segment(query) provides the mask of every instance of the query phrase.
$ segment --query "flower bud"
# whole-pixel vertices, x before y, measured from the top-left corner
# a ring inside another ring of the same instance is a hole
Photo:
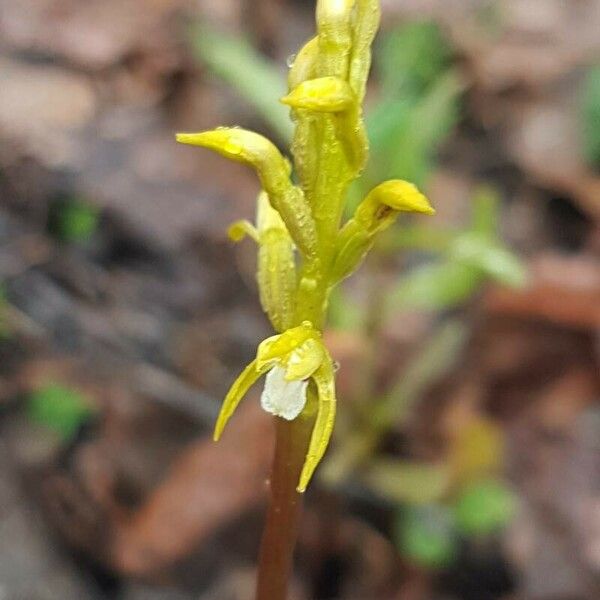
[[[317,245],[315,224],[308,204],[301,189],[293,185],[289,179],[290,169],[289,163],[269,140],[258,134],[239,128],[220,128],[215,130],[192,134],[177,134],[177,142],[204,147],[215,151],[235,161],[252,165],[257,172],[263,186],[273,206],[280,214],[298,248],[307,256],[312,256],[316,253]]]
[[[316,112],[336,113],[346,111],[355,101],[352,91],[348,83],[344,80],[337,77],[329,76],[305,81],[295,88],[286,96],[281,99],[281,102],[290,106],[296,109],[303,109]]]

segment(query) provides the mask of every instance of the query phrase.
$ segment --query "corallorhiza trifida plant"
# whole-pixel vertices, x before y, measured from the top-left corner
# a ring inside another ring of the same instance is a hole
[[[271,501],[261,552],[257,599],[272,600],[284,598],[296,533],[300,494],[305,491],[327,448],[332,432],[336,412],[335,366],[322,338],[330,291],[357,268],[373,245],[376,235],[390,226],[401,212],[434,213],[426,198],[409,182],[394,179],[376,186],[362,201],[349,221],[341,223],[348,187],[361,174],[368,157],[368,142],[361,112],[371,60],[371,45],[380,22],[379,0],[318,0],[316,10],[317,34],[297,54],[289,71],[289,93],[280,101],[289,106],[295,129],[291,150],[293,164],[265,137],[243,129],[221,127],[214,130],[177,136],[178,142],[209,148],[233,160],[253,166],[263,187],[257,201],[256,224],[241,220],[230,227],[229,235],[235,242],[249,235],[258,245],[258,281],[261,304],[277,334],[260,342],[255,358],[233,384],[224,401],[214,432],[216,441],[247,391],[261,377],[266,375],[261,400],[262,407],[276,417],[277,441],[271,482]]]

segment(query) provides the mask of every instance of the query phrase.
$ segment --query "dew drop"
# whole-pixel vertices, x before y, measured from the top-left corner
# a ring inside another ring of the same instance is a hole
[[[286,63],[288,67],[289,68],[293,67],[294,64],[297,57],[297,55],[296,54],[292,54],[288,56],[286,60]]]
[[[234,155],[238,155],[242,153],[243,149],[242,147],[237,144],[235,144],[231,142],[227,142],[224,146],[224,150],[228,153]]]

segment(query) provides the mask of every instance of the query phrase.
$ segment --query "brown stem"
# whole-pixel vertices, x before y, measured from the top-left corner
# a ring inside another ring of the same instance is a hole
[[[279,418],[275,418],[276,434],[276,446],[270,481],[270,499],[265,527],[261,543],[256,600],[285,600],[287,595],[288,581],[292,569],[294,548],[296,543],[302,506],[302,495],[296,491],[302,466],[304,462],[312,426],[312,418],[302,416],[290,422]]]

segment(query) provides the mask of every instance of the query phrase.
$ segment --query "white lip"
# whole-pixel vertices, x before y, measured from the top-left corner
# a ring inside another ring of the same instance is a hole
[[[301,413],[305,406],[307,400],[306,393],[308,382],[307,380],[289,381],[285,381],[285,369],[277,366],[270,370],[265,379],[265,385],[261,397],[261,406],[266,412],[285,419],[289,421],[293,420]]]

